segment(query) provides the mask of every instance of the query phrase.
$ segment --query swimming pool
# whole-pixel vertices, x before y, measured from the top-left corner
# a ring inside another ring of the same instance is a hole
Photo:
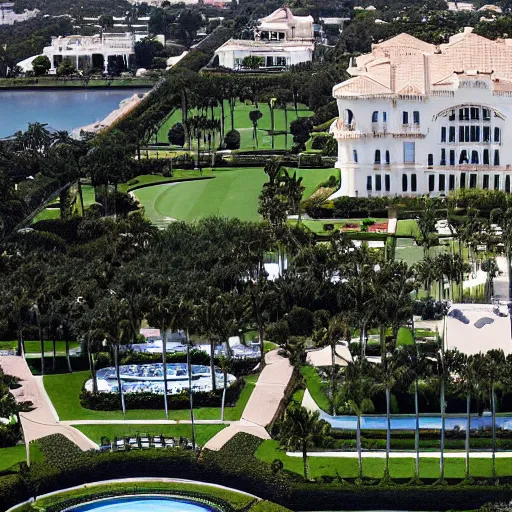
[[[158,496],[127,496],[125,497],[120,497],[103,499],[74,507],[66,510],[74,512],[145,512],[149,509],[153,512],[202,512],[206,511],[215,512],[219,512],[220,509],[208,505],[183,498]]]
[[[320,417],[331,424],[332,428],[338,429],[355,430],[357,422],[356,416],[332,416],[322,411]],[[383,430],[387,428],[386,416],[363,416],[361,419],[361,430]],[[391,415],[391,430],[415,430],[415,416],[397,416]],[[419,423],[420,430],[439,430],[441,427],[441,420],[440,416],[420,416]],[[451,430],[457,427],[464,430],[466,427],[466,416],[452,416],[446,415],[445,420],[445,425],[447,430]],[[476,429],[484,427],[491,427],[492,421],[491,416],[475,416],[471,415],[471,429]],[[496,419],[496,427],[506,429],[512,429],[512,417],[508,416],[498,416]]]

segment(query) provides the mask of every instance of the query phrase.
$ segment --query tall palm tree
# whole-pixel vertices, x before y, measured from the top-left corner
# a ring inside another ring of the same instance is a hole
[[[490,218],[491,222],[496,223],[501,229],[501,239],[504,245],[504,250],[507,261],[507,267],[509,274],[509,276],[512,275],[512,207],[509,207],[504,211],[498,208],[491,211]],[[509,299],[512,299],[512,279],[509,279]]]
[[[446,411],[445,391],[447,384],[453,379],[453,373],[460,365],[460,354],[456,349],[447,351],[441,349],[436,355],[436,362],[434,366],[434,370],[439,385],[440,393],[441,432],[440,449],[440,482],[444,482],[445,469],[444,460],[446,421],[445,415]]]
[[[370,399],[373,383],[368,377],[368,372],[365,360],[361,360],[356,363],[349,363],[345,370],[346,388],[338,397],[338,401],[343,408],[345,413],[356,415],[356,443],[358,455],[358,477],[361,481],[363,477],[362,447],[361,444],[361,417],[365,414],[370,414],[374,412],[375,408],[372,400]]]
[[[419,435],[420,431],[419,422],[419,381],[426,376],[427,368],[425,357],[420,353],[416,344],[413,346],[402,346],[396,353],[397,359],[398,357],[405,371],[403,376],[405,381],[408,378],[413,381],[414,389],[415,415],[415,481],[419,481]]]
[[[227,377],[231,364],[231,360],[229,357],[221,356],[219,359],[219,367],[223,374],[223,388],[221,408],[221,421],[224,421],[225,401],[226,392],[227,388]]]
[[[471,420],[471,400],[478,392],[479,383],[482,377],[482,372],[484,359],[481,353],[474,355],[462,355],[459,364],[457,371],[459,382],[466,395],[466,427],[465,448],[466,452],[465,475],[466,479],[470,479],[470,442]]]
[[[389,456],[391,448],[391,413],[390,409],[391,399],[391,392],[403,375],[405,371],[401,360],[397,357],[385,355],[382,356],[381,363],[372,367],[373,372],[376,382],[374,385],[374,391],[384,391],[386,399],[386,460],[384,478],[389,480]]]
[[[429,250],[431,247],[437,245],[438,239],[437,231],[435,227],[437,219],[436,204],[433,199],[426,198],[424,202],[422,210],[417,220],[418,234],[416,238],[418,244],[422,246],[424,250],[424,257],[428,256]]]
[[[504,377],[504,373],[506,366],[506,360],[503,350],[494,349],[489,351],[488,351],[484,358],[484,374],[487,382],[490,401],[491,405],[492,423],[492,476],[494,480],[496,477],[496,467],[495,463],[496,451],[496,388],[502,384]]]
[[[305,407],[293,405],[286,410],[283,425],[283,430],[279,445],[284,449],[289,450],[301,450],[303,458],[304,477],[306,481],[310,481],[310,475],[307,450],[316,444],[328,435],[331,425],[324,420],[319,419],[320,414],[319,411],[310,412]]]

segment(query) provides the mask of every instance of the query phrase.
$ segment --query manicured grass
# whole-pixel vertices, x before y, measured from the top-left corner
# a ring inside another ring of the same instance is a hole
[[[264,344],[264,352],[266,353],[276,349],[280,346],[270,341],[265,341]]]
[[[402,327],[398,330],[397,339],[397,344],[398,346],[403,345],[413,345],[414,343],[414,339],[412,333],[410,329],[406,327]]]
[[[395,235],[399,237],[416,237],[420,236],[420,233],[418,227],[417,221],[414,219],[404,219],[402,220],[398,220],[397,227]]]
[[[344,223],[344,221],[337,221],[313,220],[304,220],[300,223],[304,226],[311,231],[316,234],[323,235],[331,235],[338,232],[341,227]],[[334,226],[333,230],[325,230],[324,227],[327,223]]]
[[[113,441],[114,437],[120,438],[127,437],[132,437],[136,435],[147,435],[156,436],[163,435],[167,437],[182,437],[191,438],[191,425],[187,424],[181,425],[80,425],[74,426],[93,441],[99,444],[102,437],[106,437]],[[225,425],[195,425],[196,443],[202,446],[210,439],[227,426]]]
[[[26,448],[24,444],[11,447],[0,448],[0,472],[8,470],[13,471],[18,471],[18,463],[26,461]],[[43,456],[37,443],[30,443],[30,456],[31,462],[42,461]]]
[[[82,192],[84,204],[84,208],[86,209],[87,208],[96,202],[95,199],[95,190],[93,186],[91,185],[82,185]]]
[[[258,212],[258,197],[267,178],[262,168],[248,168],[244,169],[216,169],[212,172],[214,179],[175,184],[159,185],[138,190],[134,192],[137,197],[144,207],[146,216],[154,223],[158,225],[167,223],[172,219],[192,221],[205,217],[214,215],[237,218],[246,221],[256,221],[260,219]],[[340,172],[335,169],[297,169],[297,176],[303,176],[304,198],[309,197],[319,185],[328,179],[331,174]]]
[[[38,213],[34,218],[32,222],[37,222],[42,220],[59,219],[60,217],[60,209],[58,208],[45,208],[45,209]]]
[[[310,366],[303,366],[300,370],[306,382],[306,386],[316,404],[323,410],[329,412],[331,408],[330,403],[327,397],[324,392],[324,384],[322,383],[317,371],[314,367]]]
[[[338,473],[342,478],[353,478],[358,476],[358,463],[357,458],[351,458],[309,457],[311,476],[315,478],[325,475],[334,476]],[[255,453],[256,457],[268,463],[278,459],[282,461],[285,469],[303,475],[303,464],[302,457],[288,457],[284,451],[278,449],[278,441],[268,440],[263,442]],[[411,478],[414,474],[414,457],[408,458],[390,459],[390,477],[395,478]],[[363,474],[368,477],[375,478],[383,478],[385,463],[385,458],[363,458]],[[445,477],[450,478],[465,478],[465,458],[455,459],[445,459]],[[420,459],[420,477],[436,479],[439,475],[439,460],[435,458]],[[472,476],[481,477],[491,476],[492,459],[471,459],[471,470]],[[509,460],[497,458],[496,462],[497,476],[507,476],[512,475],[512,465]]]
[[[40,354],[41,349],[39,341],[25,341],[25,348],[26,354]],[[17,346],[17,341],[0,341],[0,350],[16,350]],[[45,356],[50,358],[53,354],[53,345],[51,341],[45,341],[44,344]],[[65,355],[65,341],[56,341],[56,350],[58,355]],[[77,342],[69,342],[69,349],[77,348],[80,344]]]
[[[255,143],[253,139],[253,128],[252,123],[249,118],[249,112],[255,110],[255,106],[246,104],[238,101],[235,106],[234,124],[234,128],[240,132],[241,138],[241,149],[255,149]],[[272,149],[272,137],[267,133],[271,128],[271,119],[269,105],[265,102],[258,103],[258,108],[263,115],[258,124],[258,149]],[[176,123],[182,121],[181,109],[176,109],[172,113],[162,124],[157,134],[158,142],[168,142],[168,130]],[[293,144],[293,138],[289,133],[286,145],[285,135],[274,135],[274,149],[282,149],[291,148]],[[285,116],[284,109],[274,109],[275,131],[285,131]],[[231,128],[231,121],[228,101],[225,101],[225,132],[227,133]],[[293,105],[289,104],[287,109],[288,117],[288,126],[287,130],[289,131],[289,125],[297,118]],[[306,106],[301,104],[299,106],[298,117],[305,117],[312,116],[313,112],[309,111]],[[216,118],[220,119],[221,115],[221,107],[216,107],[214,111]],[[192,110],[190,115],[197,115],[196,111]]]
[[[126,495],[134,492],[140,493],[147,489],[148,491],[167,491],[171,493],[174,491],[185,491],[197,493],[202,493],[208,496],[220,498],[227,501],[236,509],[241,509],[249,504],[254,499],[249,496],[232,491],[204,484],[197,484],[177,482],[172,482],[148,481],[150,482],[122,483],[90,486],[37,500],[31,507],[39,509],[45,509],[52,505],[54,506],[68,500],[84,497],[93,496],[99,493],[118,491],[126,491]]]
[[[84,382],[89,376],[89,372],[84,371],[71,374],[47,375],[43,377],[44,386],[61,420],[86,420],[90,419],[105,420],[123,420],[122,411],[95,411],[83,408],[80,403],[79,396]],[[258,375],[250,375],[245,377],[246,383],[235,407],[227,407],[225,411],[225,420],[239,420],[256,383]],[[138,420],[145,419],[165,419],[162,400],[162,410],[127,410],[126,419]],[[199,408],[195,409],[195,416],[197,420],[210,419],[219,420],[221,412],[219,399],[219,407]],[[173,420],[189,420],[189,410],[173,410],[169,412],[169,418]]]

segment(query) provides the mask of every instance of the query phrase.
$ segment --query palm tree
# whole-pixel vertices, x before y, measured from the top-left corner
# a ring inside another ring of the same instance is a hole
[[[230,368],[231,363],[231,359],[229,357],[221,356],[219,359],[219,367],[223,374],[223,391],[222,395],[221,416],[221,421],[224,421],[225,402],[225,398],[227,387],[227,378],[228,372]]]
[[[361,417],[365,414],[370,414],[374,412],[375,408],[372,400],[369,398],[373,384],[368,378],[367,369],[365,360],[361,360],[356,363],[349,363],[345,370],[346,388],[342,394],[338,397],[338,401],[343,403],[343,408],[345,413],[356,415],[356,443],[358,455],[358,479],[362,481],[363,475],[362,450],[361,441]]]
[[[332,414],[336,416],[335,400],[336,390],[335,386],[336,382],[336,356],[343,360],[345,359],[336,352],[336,345],[342,340],[350,341],[351,335],[351,329],[346,320],[342,315],[338,315],[331,318],[327,327],[322,330],[322,332],[315,334],[316,342],[316,346],[329,346],[331,350],[331,388],[330,393],[332,410]],[[350,362],[345,360],[347,364]]]
[[[284,193],[290,205],[292,214],[297,215],[297,224],[300,224],[301,216],[301,207],[300,205],[305,188],[302,184],[302,177],[297,178],[297,173],[295,172],[291,176],[285,168],[282,178],[282,188],[284,189]]]
[[[445,435],[445,418],[446,406],[445,393],[446,385],[451,381],[453,371],[460,367],[460,353],[456,350],[445,351],[442,349],[436,354],[436,362],[434,370],[439,384],[440,394],[441,429],[440,454],[440,482],[444,482],[445,467],[444,464]]]
[[[419,481],[419,435],[420,431],[419,424],[419,380],[425,377],[427,370],[425,358],[419,351],[416,344],[413,346],[404,346],[400,347],[396,354],[401,361],[405,371],[403,377],[412,379],[414,384],[415,419],[415,481]]]
[[[163,394],[164,398],[164,407],[166,420],[169,420],[168,399],[168,386],[167,363],[167,332],[173,322],[174,317],[173,304],[166,298],[162,298],[154,296],[147,316],[148,322],[152,325],[159,325],[162,339],[162,358],[163,376],[164,390]]]
[[[492,419],[492,476],[494,480],[496,476],[495,458],[496,454],[496,388],[501,385],[506,365],[506,360],[503,350],[495,349],[488,351],[484,358],[484,373],[488,386],[488,390],[490,398]]]
[[[423,247],[424,251],[424,257],[428,256],[430,247],[437,245],[438,237],[435,225],[436,225],[437,215],[434,200],[426,198],[420,215],[417,220],[418,232],[417,238],[417,243]]]
[[[470,479],[470,442],[471,420],[471,399],[477,392],[479,381],[481,378],[481,367],[483,360],[482,355],[480,354],[468,356],[464,354],[461,357],[460,366],[457,370],[457,372],[459,383],[465,392],[466,396],[466,433],[465,444],[466,456],[465,475],[466,479]]]
[[[309,412],[305,407],[293,405],[286,410],[283,425],[283,430],[280,441],[280,445],[282,449],[291,450],[302,450],[303,459],[304,477],[306,481],[310,481],[310,475],[307,450],[312,447],[328,435],[331,425],[324,420],[319,419],[320,411]]]
[[[390,412],[391,396],[391,392],[403,375],[405,371],[399,358],[383,354],[381,363],[372,368],[377,383],[373,386],[375,391],[384,391],[386,399],[386,420],[387,424],[386,433],[386,461],[384,479],[389,479],[389,456],[391,448],[391,417]]]

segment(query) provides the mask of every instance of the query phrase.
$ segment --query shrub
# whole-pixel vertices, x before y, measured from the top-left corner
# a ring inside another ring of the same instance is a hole
[[[287,314],[286,319],[288,323],[291,335],[296,336],[309,336],[312,334],[314,326],[314,317],[312,312],[305,308],[295,307]]]
[[[182,123],[175,123],[171,128],[168,133],[168,139],[171,144],[183,147],[185,143],[185,130]]]
[[[225,145],[227,149],[232,150],[236,150],[240,148],[240,143],[241,139],[240,134],[237,130],[231,130],[226,133],[224,140]]]

